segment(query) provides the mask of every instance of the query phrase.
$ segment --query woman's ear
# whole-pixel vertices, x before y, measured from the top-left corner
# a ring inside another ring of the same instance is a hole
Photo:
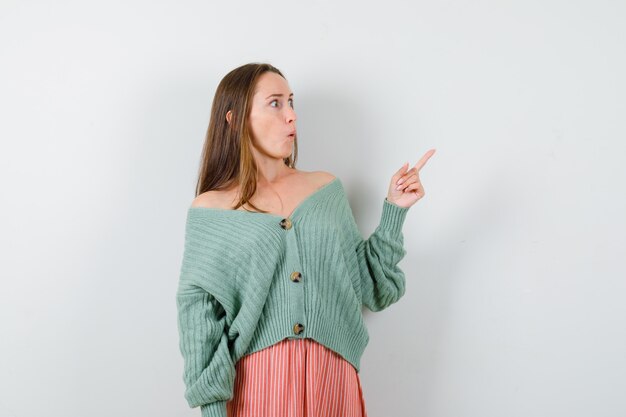
[[[230,109],[226,114],[226,119],[229,124],[231,123],[231,116],[232,112]]]

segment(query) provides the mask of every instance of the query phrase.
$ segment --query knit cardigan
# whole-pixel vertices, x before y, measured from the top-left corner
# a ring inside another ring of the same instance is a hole
[[[408,209],[384,199],[379,225],[368,239],[363,239],[358,229],[341,180],[335,177],[302,201],[286,219],[276,214],[217,208],[188,207],[185,230],[185,244],[176,299],[178,317],[179,345],[184,361],[185,398],[191,408],[200,406],[202,417],[226,417],[226,402],[234,396],[235,365],[242,356],[261,350],[286,338],[311,338],[336,352],[352,364],[357,373],[360,369],[360,359],[369,340],[369,335],[362,316],[362,305],[375,312],[381,311],[400,299],[405,294],[405,275],[397,264],[404,256],[402,226]]]

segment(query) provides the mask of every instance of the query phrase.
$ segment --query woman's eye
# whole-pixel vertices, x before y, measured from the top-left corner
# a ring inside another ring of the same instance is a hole
[[[277,99],[270,101],[270,105],[273,107],[277,107],[272,105],[275,103],[278,103],[278,100]],[[293,99],[289,99],[288,101],[290,102],[290,106],[293,108],[294,106]]]

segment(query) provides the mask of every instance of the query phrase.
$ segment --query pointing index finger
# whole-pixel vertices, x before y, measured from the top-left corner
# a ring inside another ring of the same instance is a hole
[[[421,170],[421,169],[426,163],[431,156],[435,153],[435,149],[432,149],[427,152],[422,157],[416,164],[414,167],[415,167],[418,172]]]

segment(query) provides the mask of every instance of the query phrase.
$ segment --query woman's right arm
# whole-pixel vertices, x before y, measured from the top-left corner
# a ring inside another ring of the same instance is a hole
[[[228,339],[225,330],[225,324],[226,316],[223,309],[213,296],[199,287],[187,284],[182,280],[177,295],[178,323],[180,339],[179,347],[184,359],[184,367],[183,378],[186,386],[185,397],[191,408],[201,406],[202,417],[226,417],[226,403],[233,395],[235,368],[228,347]]]
[[[226,403],[233,395],[235,368],[229,348],[226,321],[226,312],[216,297],[205,289],[210,274],[216,273],[207,254],[207,236],[206,231],[187,220],[185,246],[176,297],[179,345],[184,361],[183,379],[186,386],[185,397],[190,407],[201,407],[201,417],[226,417]]]

